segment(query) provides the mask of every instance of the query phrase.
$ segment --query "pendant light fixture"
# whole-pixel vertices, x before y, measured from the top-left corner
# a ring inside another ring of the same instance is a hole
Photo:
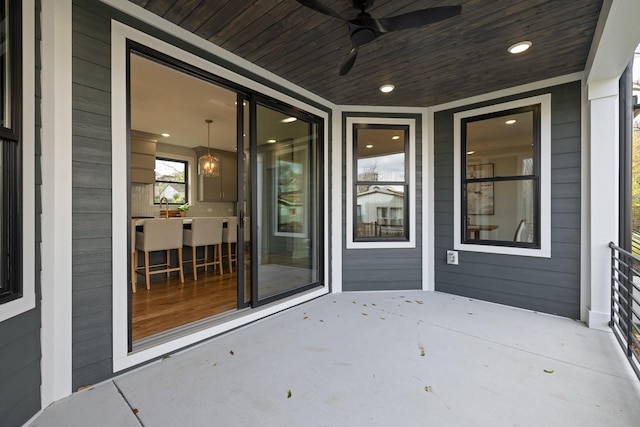
[[[216,156],[212,156],[210,152],[210,126],[213,120],[209,119],[204,120],[207,124],[208,129],[207,136],[207,154],[200,157],[199,160],[199,174],[208,177],[219,177],[219,158]]]

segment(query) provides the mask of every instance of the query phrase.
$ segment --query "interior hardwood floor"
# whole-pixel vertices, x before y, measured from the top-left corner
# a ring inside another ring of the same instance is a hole
[[[132,294],[132,340],[134,341],[196,321],[237,309],[237,272],[231,273],[225,268],[226,274],[221,275],[216,271],[210,269],[206,272],[199,268],[197,281],[193,279],[190,269],[185,270],[184,284],[180,282],[178,277],[167,278],[160,274],[152,276],[149,290],[147,290],[143,278],[137,282],[137,292]],[[247,285],[246,294],[249,300],[249,291]]]

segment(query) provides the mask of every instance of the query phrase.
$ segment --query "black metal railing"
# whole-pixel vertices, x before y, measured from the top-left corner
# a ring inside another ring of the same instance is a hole
[[[640,380],[640,259],[632,254],[617,246],[613,242],[609,245],[611,249],[611,316],[610,327],[624,351],[631,365]]]

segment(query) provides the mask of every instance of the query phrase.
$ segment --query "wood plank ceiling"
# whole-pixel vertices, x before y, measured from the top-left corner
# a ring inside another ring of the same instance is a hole
[[[351,47],[346,24],[338,19],[317,13],[292,0],[130,0],[133,2],[199,36],[334,103],[344,105],[370,105],[429,106],[584,70],[603,0],[377,0],[368,11],[375,19],[429,7],[462,4],[462,15],[417,29],[386,34],[361,48],[356,64],[348,75],[339,77],[338,70]],[[347,19],[354,18],[358,12],[349,0],[326,0],[325,4]],[[521,40],[533,41],[532,49],[520,55],[508,54],[507,47]],[[376,89],[386,83],[395,84],[396,90],[390,94],[382,94]]]

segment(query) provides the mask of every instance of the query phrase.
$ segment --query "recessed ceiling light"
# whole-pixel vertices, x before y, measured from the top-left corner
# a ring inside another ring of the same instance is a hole
[[[168,133],[161,133],[161,136],[166,137],[170,137],[170,134]]]
[[[475,153],[475,151],[467,151],[466,155],[467,153],[467,155],[471,155]]]
[[[371,148],[374,146],[372,144],[368,144],[367,146],[366,144],[366,148]]]
[[[277,142],[276,139],[271,139],[267,140],[267,143],[272,144]]]
[[[510,125],[515,124],[516,122],[516,120],[514,119],[510,119],[506,121],[505,124]]]
[[[512,45],[508,48],[508,52],[515,54],[521,53],[527,50],[531,47],[532,43],[531,41],[522,41]]]
[[[401,136],[395,135],[391,138],[394,140],[397,140],[401,138],[399,137]]]
[[[381,86],[380,86],[379,90],[384,93],[388,93],[393,91],[395,88],[395,86],[391,84],[386,84]]]
[[[281,122],[284,123],[291,123],[296,121],[298,119],[294,117],[287,117],[289,118],[282,119]]]

